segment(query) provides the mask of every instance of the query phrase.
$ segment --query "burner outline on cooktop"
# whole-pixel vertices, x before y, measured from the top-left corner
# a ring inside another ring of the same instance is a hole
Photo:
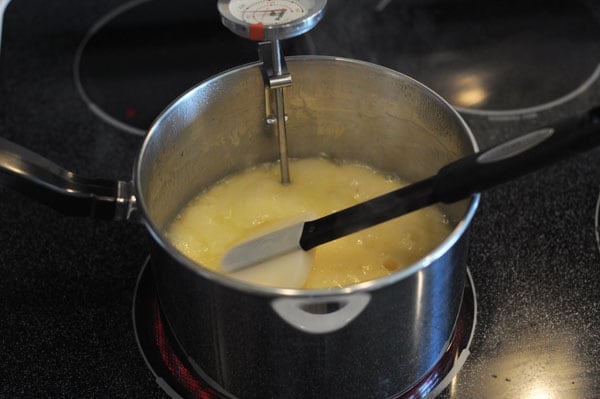
[[[258,49],[255,43],[231,33],[220,21],[216,7],[210,7],[210,3],[196,2],[189,0],[176,0],[176,3],[156,0],[133,0],[113,10],[96,21],[80,42],[73,61],[73,76],[77,91],[89,110],[103,121],[116,128],[135,135],[144,136],[157,116],[172,102],[200,82],[234,67],[258,61]],[[285,55],[314,54],[316,46],[308,33],[282,42],[282,48]]]
[[[548,102],[528,107],[507,110],[477,109],[458,106],[453,107],[461,113],[483,116],[487,116],[491,120],[501,121],[502,120],[511,120],[525,118],[535,118],[537,113],[542,112],[561,105],[573,100],[588,90],[598,79],[600,75],[600,64],[598,64],[590,76],[579,86],[572,91],[560,97]]]
[[[81,81],[80,65],[84,49],[92,37],[103,27],[109,22],[118,16],[127,11],[142,4],[152,1],[153,0],[134,0],[127,3],[125,3],[114,9],[97,21],[86,34],[79,45],[75,53],[73,71],[76,89],[92,113],[96,114],[100,118],[111,125],[126,132],[141,136],[146,134],[145,130],[135,127],[121,121],[107,113],[90,98],[86,92]]]
[[[509,5],[501,0],[489,2],[395,2],[380,0],[371,12],[371,7],[363,5],[361,9],[368,23],[380,23],[380,30],[366,31],[339,44],[341,55],[377,63],[407,74],[428,86],[441,95],[461,113],[482,116],[491,121],[503,121],[535,118],[541,112],[564,104],[577,98],[590,89],[600,75],[600,59],[591,56],[597,54],[595,41],[588,36],[600,37],[600,12],[586,2],[573,2],[567,9],[558,0],[540,10],[535,0],[527,0]],[[330,11],[330,17],[335,18],[344,12],[343,6]],[[593,50],[583,64],[581,54],[587,49]],[[334,31],[330,29],[324,37],[330,41]]]

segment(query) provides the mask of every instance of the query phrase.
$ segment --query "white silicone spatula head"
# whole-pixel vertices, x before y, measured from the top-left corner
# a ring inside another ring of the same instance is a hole
[[[250,266],[229,274],[232,277],[250,283],[280,288],[286,288],[297,289],[302,288],[305,284],[312,268],[313,260],[313,251],[306,251],[299,249],[270,259],[261,263]]]
[[[232,277],[249,283],[274,287],[298,289],[303,287],[311,271],[314,257],[314,251],[305,251],[298,244],[304,222],[316,218],[315,214],[311,212],[306,212],[287,219],[280,223],[276,223],[261,231],[247,241],[234,247],[237,250],[227,252],[221,260],[221,269]],[[263,240],[268,247],[263,248],[253,240],[257,237],[263,237],[275,232],[276,241]],[[260,253],[273,254],[266,259],[261,258]],[[245,244],[251,245],[248,250],[243,249]],[[284,243],[293,243],[291,248]]]

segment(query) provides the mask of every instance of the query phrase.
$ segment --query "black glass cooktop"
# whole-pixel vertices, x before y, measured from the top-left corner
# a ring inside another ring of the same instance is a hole
[[[188,87],[218,71],[257,59],[253,44],[234,37],[217,22],[212,2],[151,0],[133,2],[121,0],[45,2],[41,0],[11,0],[3,19],[0,55],[0,135],[41,154],[75,172],[94,177],[128,180],[146,128],[166,104]],[[597,221],[600,185],[600,152],[596,150],[484,193],[472,227],[468,262],[477,295],[477,322],[467,361],[440,397],[447,398],[594,398],[600,391],[600,257]],[[286,44],[286,54],[313,53],[351,57],[382,64],[422,80],[459,108],[482,148],[600,104],[600,84],[597,79],[600,5],[596,2],[423,0],[355,1],[330,0],[325,18],[317,28],[299,42]],[[0,397],[127,397],[162,398],[169,397],[146,365],[136,343],[131,315],[135,283],[148,253],[146,229],[134,223],[96,221],[67,217],[0,187],[0,298],[2,355],[0,359]]]

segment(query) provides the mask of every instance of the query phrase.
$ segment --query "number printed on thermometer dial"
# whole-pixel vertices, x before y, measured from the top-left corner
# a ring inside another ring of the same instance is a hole
[[[299,1],[293,0],[232,0],[230,3],[230,11],[233,16],[249,24],[278,25],[285,24],[306,16],[307,10]]]

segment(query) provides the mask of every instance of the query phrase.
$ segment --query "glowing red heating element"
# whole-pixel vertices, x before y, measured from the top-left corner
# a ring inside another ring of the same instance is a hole
[[[154,335],[155,343],[158,348],[164,364],[172,375],[176,378],[178,382],[192,398],[203,399],[219,399],[220,397],[208,387],[201,383],[189,370],[182,362],[174,351],[166,335],[158,304],[158,302],[154,300],[153,307]]]
[[[164,364],[171,374],[191,398],[202,399],[221,399],[222,397],[210,388],[189,371],[186,365],[182,362],[173,349],[166,334],[157,299],[154,299],[153,306],[154,340]],[[466,331],[465,310],[463,305],[458,319],[454,336],[452,341],[442,358],[435,367],[426,374],[413,388],[401,395],[396,399],[414,399],[421,398],[431,391],[452,369],[461,350],[461,342],[465,336]]]
[[[412,388],[401,396],[399,399],[416,399],[421,398],[434,389],[451,371],[455,365],[461,351],[461,343],[465,337],[467,327],[465,319],[465,306],[463,305],[456,324],[454,336],[447,350],[437,364]]]

